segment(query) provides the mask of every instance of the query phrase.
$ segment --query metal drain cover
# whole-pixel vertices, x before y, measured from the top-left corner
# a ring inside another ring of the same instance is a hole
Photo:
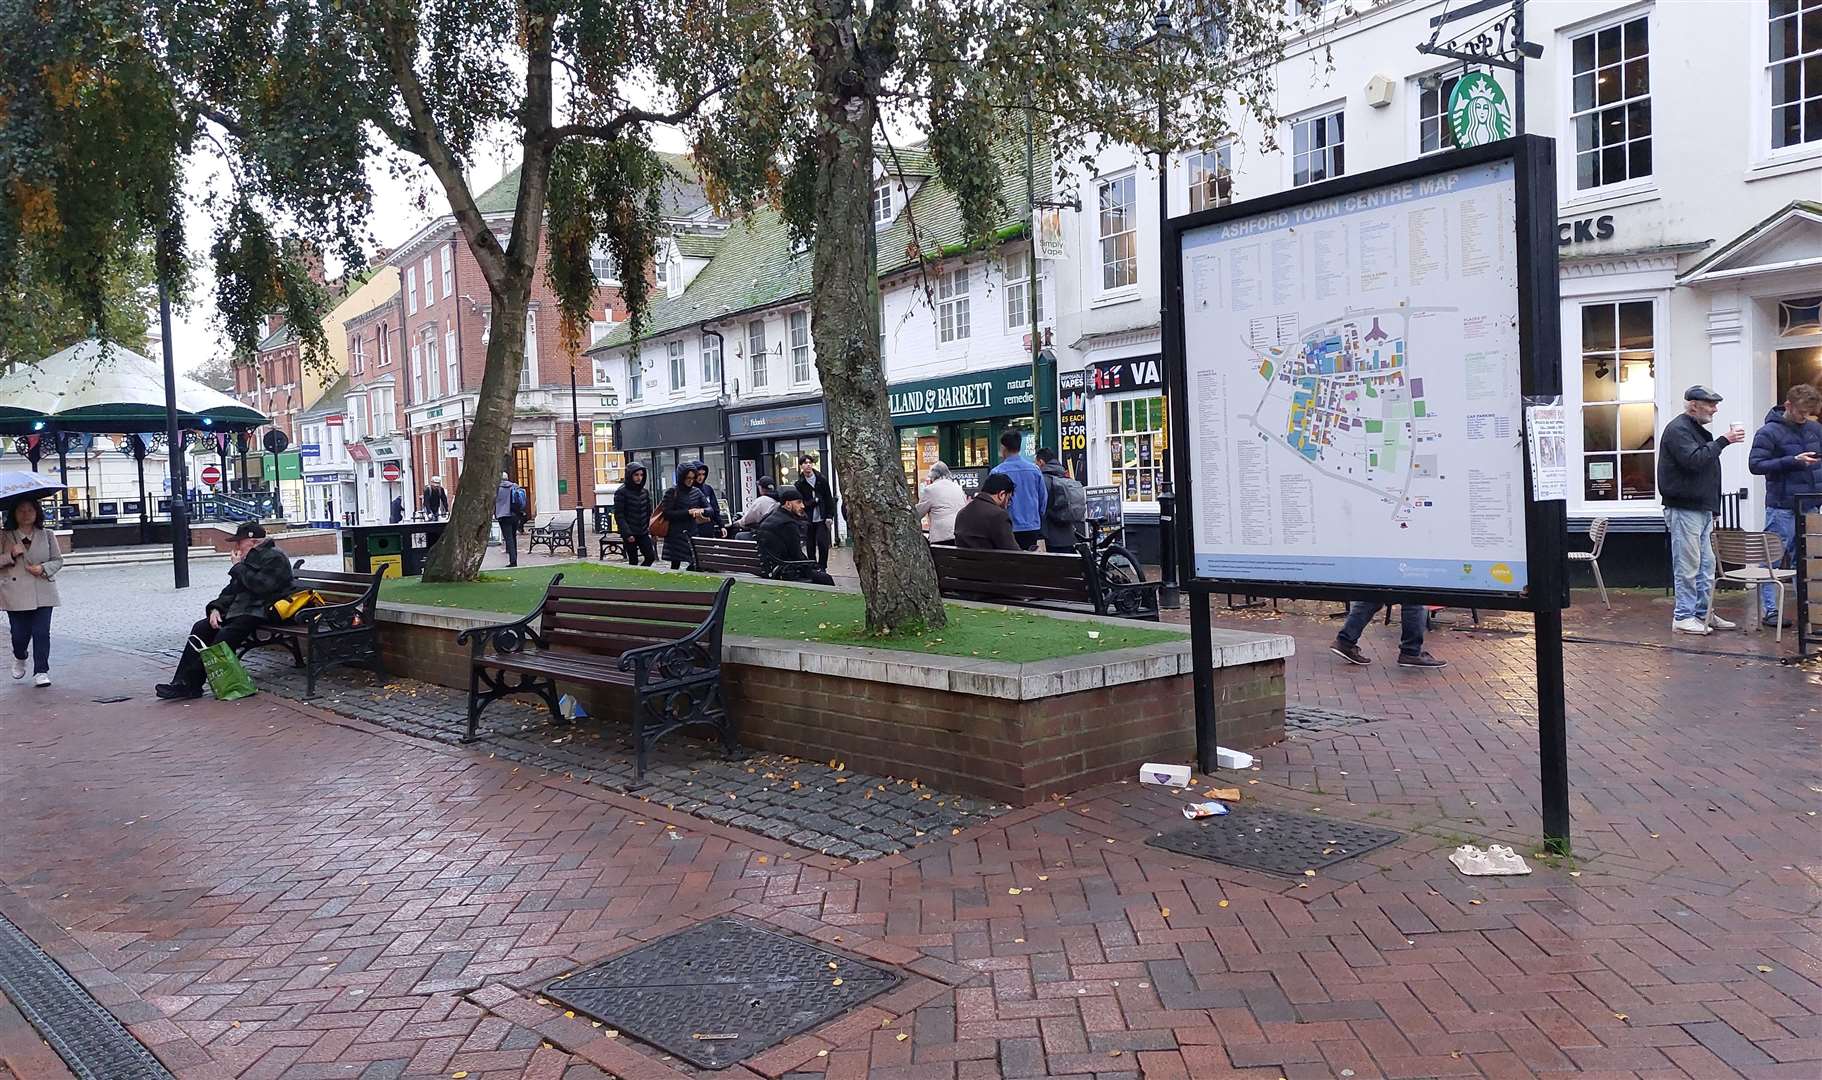
[[[1235,808],[1227,815],[1208,819],[1148,840],[1149,845],[1182,854],[1271,873],[1300,876],[1306,871],[1322,868],[1402,839],[1403,834],[1394,830],[1345,822],[1323,817],[1256,808]]]
[[[129,1077],[139,1080],[171,1080],[171,1073],[104,1008],[55,961],[6,918],[0,916],[0,989],[80,1080],[114,1080]]]
[[[810,942],[722,917],[660,939],[548,985],[543,994],[696,1066],[723,1069],[818,1025],[899,984],[901,975]]]

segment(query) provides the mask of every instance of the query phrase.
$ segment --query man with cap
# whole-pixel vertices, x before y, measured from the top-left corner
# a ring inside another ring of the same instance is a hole
[[[1693,385],[1684,392],[1685,411],[1668,422],[1658,442],[1658,488],[1671,546],[1675,599],[1672,628],[1676,632],[1705,635],[1712,629],[1733,629],[1736,625],[1713,614],[1712,608],[1715,561],[1711,535],[1721,503],[1721,454],[1731,445],[1745,439],[1744,428],[1734,423],[1719,438],[1707,430],[1723,397],[1705,386]]]
[[[1023,551],[1015,534],[1007,507],[1013,502],[1016,485],[1014,478],[1006,473],[991,473],[984,480],[979,491],[955,516],[953,546],[966,549]]]
[[[440,476],[433,476],[421,495],[421,510],[428,520],[438,520],[447,514],[449,501]]]
[[[266,531],[256,522],[241,523],[234,535],[228,585],[207,606],[205,618],[193,625],[172,681],[154,688],[159,699],[193,699],[201,696],[206,675],[195,644],[199,640],[205,646],[221,641],[235,649],[261,625],[273,621],[272,604],[291,595],[295,586],[291,559],[266,536]]]
[[[803,492],[794,485],[778,488],[775,492],[776,506],[758,525],[755,534],[762,572],[765,576],[779,580],[802,581],[825,585],[835,585],[832,577],[809,560],[803,547],[803,518],[806,512]]]

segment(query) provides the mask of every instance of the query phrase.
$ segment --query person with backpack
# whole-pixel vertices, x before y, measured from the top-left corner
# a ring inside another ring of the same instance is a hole
[[[1054,449],[1043,447],[1036,450],[1035,457],[1045,482],[1047,499],[1042,520],[1042,532],[1046,551],[1072,554],[1085,534],[1087,508],[1083,484],[1068,475]]]
[[[512,481],[509,474],[503,472],[495,500],[495,517],[501,531],[502,543],[508,555],[508,566],[517,567],[517,538],[528,511],[528,502],[525,489]]]
[[[629,462],[624,481],[613,496],[614,515],[628,563],[638,565],[651,566],[656,561],[657,551],[649,529],[653,510],[652,497],[647,486],[647,468],[638,462]]]

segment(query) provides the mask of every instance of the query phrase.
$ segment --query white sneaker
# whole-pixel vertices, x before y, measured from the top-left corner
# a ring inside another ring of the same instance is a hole
[[[1703,620],[1693,617],[1688,617],[1681,619],[1675,620],[1672,627],[1673,631],[1683,633],[1697,635],[1707,635],[1710,631],[1710,627]]]
[[[15,658],[12,662],[12,677],[15,681],[24,679],[27,673],[27,663],[25,659],[21,658]]]
[[[33,679],[33,686],[41,688],[51,686],[51,679],[48,673],[40,672],[35,675]]]
[[[1736,623],[1722,618],[1711,611],[1707,618],[1707,624],[1711,629],[1722,630],[1733,630],[1738,628]]]

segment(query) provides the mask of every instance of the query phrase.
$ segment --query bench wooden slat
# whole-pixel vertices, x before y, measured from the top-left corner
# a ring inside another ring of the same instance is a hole
[[[557,600],[611,601],[644,604],[689,605],[705,609],[713,608],[718,594],[713,590],[589,588],[583,587],[558,586],[549,590],[549,598]]]
[[[1027,599],[1069,603],[1092,603],[1093,597],[1086,587],[1071,588],[1058,586],[1046,586],[1017,581],[998,581],[955,579],[944,579],[943,590],[1012,599]]]
[[[570,601],[561,606],[551,605],[545,612],[552,616],[619,620],[635,622],[644,622],[693,628],[701,623],[704,614],[691,609],[665,608],[652,605],[636,605],[623,603],[591,605]]]
[[[372,575],[330,570],[307,569],[294,571],[294,579],[298,581],[319,581],[346,584],[359,587],[363,592],[372,579]]]
[[[572,655],[529,652],[495,659],[488,666],[505,670],[548,675],[570,684],[632,685],[633,675],[611,666],[594,665]]]
[[[688,623],[644,622],[599,618],[579,618],[575,616],[546,614],[542,619],[542,627],[547,632],[559,630],[583,634],[596,634],[651,638],[655,640],[673,640],[684,637],[695,630],[699,622]]]

